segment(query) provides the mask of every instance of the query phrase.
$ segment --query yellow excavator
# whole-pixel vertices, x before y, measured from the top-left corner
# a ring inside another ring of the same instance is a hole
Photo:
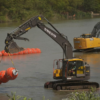
[[[44,84],[44,88],[53,88],[55,90],[65,90],[82,89],[91,89],[89,88],[94,87],[98,88],[99,86],[99,84],[95,82],[91,82],[87,81],[90,79],[90,66],[86,63],[81,58],[77,58],[73,57],[73,54],[72,47],[66,36],[58,31],[44,16],[35,16],[24,23],[17,28],[12,32],[11,33],[7,33],[7,36],[5,40],[5,51],[8,53],[15,53],[24,50],[24,48],[23,47],[19,47],[14,40],[15,39],[26,40],[30,40],[28,39],[23,37],[19,37],[22,35],[26,33],[30,29],[36,26],[39,28],[50,37],[57,43],[60,45],[63,50],[63,58],[61,59],[55,59],[53,65],[53,78],[57,81],[49,81]],[[48,28],[42,21],[43,19],[47,21],[47,22],[53,29]]]
[[[94,27],[91,33],[83,34],[79,37],[76,37],[72,40],[74,40],[74,47],[75,51],[93,51],[99,47],[100,47],[100,37],[99,39],[100,31],[100,22],[98,22]]]

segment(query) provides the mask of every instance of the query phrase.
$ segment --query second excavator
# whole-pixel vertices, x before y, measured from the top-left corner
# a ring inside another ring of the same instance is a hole
[[[74,48],[75,50],[73,51],[84,51],[82,52],[86,51],[84,52],[89,51],[100,51],[99,47],[100,49],[100,37],[99,39],[100,35],[100,22],[98,22],[94,27],[91,33],[83,34],[79,37],[75,37],[74,40]]]
[[[55,90],[67,90],[84,89],[90,89],[92,87],[98,88],[99,86],[99,84],[95,82],[91,82],[87,81],[90,79],[90,66],[86,63],[81,58],[77,58],[73,57],[73,54],[72,47],[66,36],[58,31],[45,17],[40,15],[41,16],[36,16],[30,19],[21,25],[12,32],[11,33],[7,33],[7,36],[5,40],[5,51],[8,53],[15,53],[24,50],[24,48],[23,47],[19,47],[14,40],[14,39],[27,40],[29,39],[21,37],[20,36],[26,33],[30,29],[36,26],[39,28],[55,41],[55,42],[59,44],[63,50],[63,58],[61,59],[55,59],[53,65],[53,78],[57,81],[49,81],[44,84],[44,87],[47,88],[53,88]],[[53,29],[48,28],[42,21],[43,19],[47,21],[47,22]]]

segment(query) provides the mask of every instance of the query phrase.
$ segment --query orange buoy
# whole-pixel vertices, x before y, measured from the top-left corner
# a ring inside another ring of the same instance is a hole
[[[4,54],[5,50],[2,50],[1,52],[3,56]]]
[[[37,51],[33,48],[31,48],[32,52],[33,53],[37,53]]]
[[[33,49],[34,48],[31,48],[32,52],[32,54],[35,53]]]
[[[23,54],[23,51],[21,51],[21,54]]]
[[[18,52],[18,55],[20,55],[20,52]]]
[[[36,53],[41,53],[41,50],[39,48],[35,48],[35,50],[38,52]]]
[[[6,79],[13,80],[16,78],[17,78],[18,74],[18,70],[14,69],[16,68],[11,67],[7,69],[6,72],[5,76],[8,78]]]
[[[28,50],[26,48],[23,52],[23,54],[28,54]]]
[[[0,82],[5,83],[9,81],[6,77],[5,75],[6,71],[4,70],[2,71],[0,71]]]
[[[4,52],[3,54],[4,56],[8,56],[8,53]]]
[[[3,53],[6,51],[4,50],[0,51]]]
[[[22,55],[23,53],[23,51],[18,52],[19,55]]]
[[[10,53],[11,57],[13,55],[17,55],[28,54],[37,53],[41,53],[41,50],[38,48],[26,48],[28,49],[24,49],[24,50],[17,53]],[[8,56],[9,54],[4,51],[6,50],[2,50],[0,53],[0,56]]]
[[[2,52],[0,52],[0,56],[2,56]]]
[[[18,53],[13,53],[13,55],[18,55]]]
[[[29,54],[33,53],[31,52],[33,51],[29,48],[27,49]]]

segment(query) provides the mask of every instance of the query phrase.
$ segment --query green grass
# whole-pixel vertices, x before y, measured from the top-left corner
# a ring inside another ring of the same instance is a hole
[[[73,92],[67,95],[67,98],[61,100],[100,100],[100,95],[98,93],[96,93],[96,89],[95,88],[91,88],[91,90],[90,91],[84,91],[82,92],[81,90],[79,93],[78,91]],[[7,96],[9,97],[9,100],[33,100],[32,98],[28,98],[24,96],[20,96],[18,95],[18,97],[15,92],[12,92],[11,95],[9,95],[7,94]],[[45,96],[43,96],[43,98],[41,98],[41,100],[45,100]],[[49,100],[48,98],[47,100]],[[34,100],[35,100],[35,99]]]
[[[30,98],[23,96],[16,95],[16,92],[11,92],[11,95],[6,94],[8,95],[6,96],[10,99],[8,100],[33,100],[33,98]],[[45,100],[45,96],[42,96],[44,97],[40,100]],[[48,98],[47,100],[49,100]]]
[[[89,91],[85,91],[81,92],[83,91],[77,92],[78,91],[73,92],[67,96],[69,97],[67,98],[62,100],[100,100],[100,96],[97,92],[96,94],[96,89],[95,88],[91,88],[91,90]]]
[[[19,96],[19,94],[17,97],[15,92],[11,92],[11,95],[9,95],[7,94],[8,98],[9,96],[9,100],[34,100],[32,98],[28,98],[23,96]]]

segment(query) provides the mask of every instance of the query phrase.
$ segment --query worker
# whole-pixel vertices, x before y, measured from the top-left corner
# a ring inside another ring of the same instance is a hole
[[[68,75],[71,76],[75,76],[76,72],[76,62],[74,62],[69,66],[72,66],[70,70],[68,71]]]

